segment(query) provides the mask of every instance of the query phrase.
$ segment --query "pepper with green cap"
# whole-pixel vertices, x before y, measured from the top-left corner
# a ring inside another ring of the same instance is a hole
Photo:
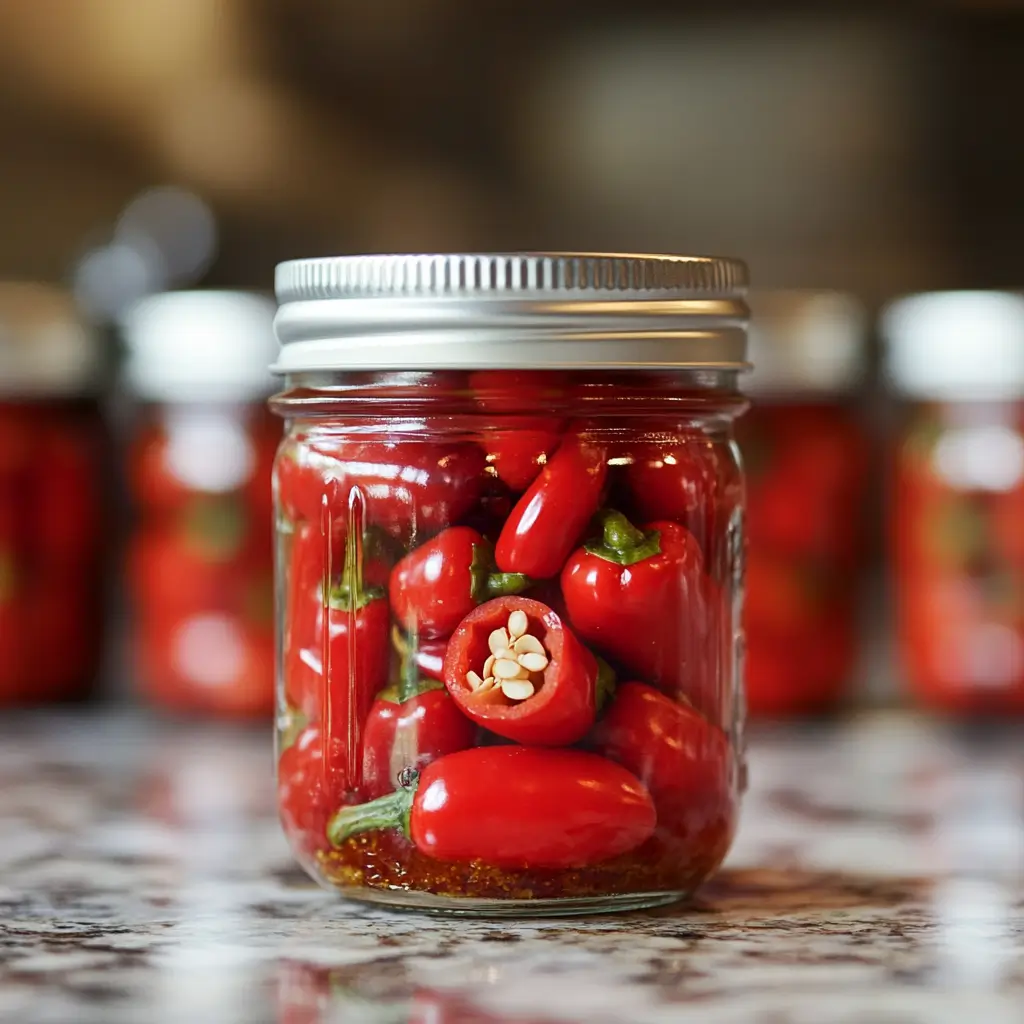
[[[656,812],[649,791],[632,773],[608,759],[582,751],[508,746],[480,747],[447,755],[420,771],[403,772],[401,789],[366,804],[341,808],[327,824],[327,839],[336,846],[361,833],[382,829],[399,829],[421,853],[441,861],[480,862],[510,870],[580,868],[632,851],[650,837],[656,825]]]
[[[473,746],[477,731],[476,725],[463,715],[441,681],[422,676],[413,656],[404,658],[399,681],[378,694],[367,717],[363,732],[363,767],[361,791],[367,799],[374,799],[400,788],[400,778],[404,772],[421,770],[438,758]],[[410,649],[417,649],[416,638],[411,638]]]
[[[494,564],[492,547],[479,531],[465,526],[458,526],[447,529],[410,552],[392,570],[389,587],[391,606],[396,617],[406,630],[425,639],[447,638],[476,606],[493,598],[518,594],[529,588],[533,581],[523,574],[498,572]]]
[[[374,562],[366,562],[367,543],[353,544],[351,537],[346,544],[341,577],[332,581],[325,600],[323,580],[295,596],[286,633],[284,657],[285,690],[289,703],[312,721],[327,719],[330,737],[348,740],[358,735],[376,694],[387,684],[390,666],[390,625],[387,599],[383,587],[371,585],[364,570],[371,568],[370,579],[381,572]],[[356,751],[352,751],[349,776],[356,778]],[[325,612],[328,624],[328,642],[324,643]]]
[[[673,695],[688,695],[700,690],[717,654],[716,638],[712,636],[714,582],[705,574],[700,544],[686,528],[672,521],[656,521],[637,528],[620,512],[608,508],[595,517],[596,535],[570,556],[561,574],[561,588],[570,621],[576,633],[626,672]]]

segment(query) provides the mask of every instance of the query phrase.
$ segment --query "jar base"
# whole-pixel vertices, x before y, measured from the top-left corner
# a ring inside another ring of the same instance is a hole
[[[667,891],[628,894],[544,899],[489,899],[467,898],[406,890],[382,890],[346,888],[337,890],[343,898],[392,910],[424,913],[436,915],[490,918],[531,918],[603,914],[642,910],[669,905],[687,899],[691,893],[684,891]]]

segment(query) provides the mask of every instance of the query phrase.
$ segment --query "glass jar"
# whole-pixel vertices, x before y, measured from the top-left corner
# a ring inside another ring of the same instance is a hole
[[[751,356],[756,368],[746,389],[755,400],[751,411],[738,425],[738,436],[748,475],[748,529],[747,582],[744,621],[747,644],[746,683],[748,710],[752,716],[778,716],[822,712],[840,703],[856,667],[870,445],[856,399],[866,365],[866,316],[860,303],[846,294],[825,292],[783,291],[752,294]]]
[[[128,559],[133,616],[131,645],[134,676],[146,697],[159,706],[179,711],[227,716],[271,716],[274,673],[271,474],[281,426],[265,407],[274,382],[266,367],[276,346],[272,328],[274,305],[267,297],[241,292],[169,292],[145,299],[129,311],[124,324],[128,383],[142,404],[129,456],[129,479],[137,515]]]
[[[732,839],[741,775],[740,623],[743,485],[731,424],[745,404],[735,385],[745,357],[744,267],[728,259],[538,255],[357,257],[292,262],[278,267],[280,363],[286,384],[274,404],[287,423],[275,470],[279,647],[278,778],[282,821],[297,857],[315,878],[348,896],[405,906],[460,912],[541,914],[658,905],[687,895],[720,864]]]
[[[0,283],[0,705],[50,702],[85,698],[96,682],[102,651],[103,621],[104,477],[106,469],[106,437],[97,397],[102,375],[102,360],[96,337],[79,320],[71,296],[48,284]]]
[[[1024,712],[1024,296],[996,292],[947,292],[911,296],[892,303],[883,316],[889,380],[906,399],[902,438],[895,453],[890,522],[897,606],[898,644],[903,669],[914,697],[924,706],[949,712],[1002,714]]]

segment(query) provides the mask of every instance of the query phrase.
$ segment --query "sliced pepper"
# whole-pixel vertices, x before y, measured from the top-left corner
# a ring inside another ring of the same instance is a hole
[[[585,735],[592,723],[611,683],[593,655],[550,607],[528,598],[512,596],[495,599],[477,607],[462,622],[449,640],[444,667],[445,686],[464,714],[493,733],[523,744],[538,746],[572,745]]]

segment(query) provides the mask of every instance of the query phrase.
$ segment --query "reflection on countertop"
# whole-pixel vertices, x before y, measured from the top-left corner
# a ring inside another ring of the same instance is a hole
[[[941,725],[895,716],[866,716],[841,725],[764,730],[751,737],[751,787],[738,840],[727,869],[691,907],[612,917],[519,923],[443,919],[383,912],[340,901],[313,886],[292,863],[274,818],[269,739],[263,733],[159,722],[138,715],[94,713],[62,717],[17,717],[0,721],[0,1021],[171,1024],[257,1022],[276,1024],[499,1024],[787,1021],[1019,1021],[1024,999],[1024,731],[958,735]]]

